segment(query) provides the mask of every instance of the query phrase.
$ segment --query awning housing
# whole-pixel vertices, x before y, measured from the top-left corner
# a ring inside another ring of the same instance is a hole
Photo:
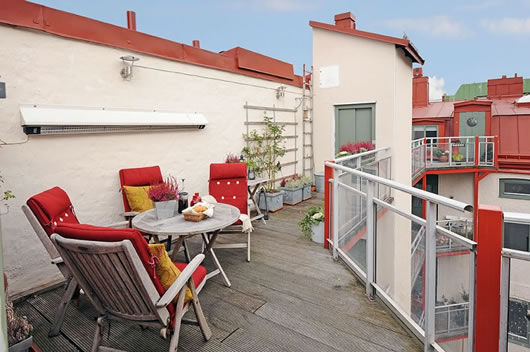
[[[161,131],[175,129],[203,129],[208,123],[204,115],[196,113],[180,113],[171,111],[125,110],[101,108],[92,108],[66,107],[31,105],[20,105],[21,124],[26,134],[75,134],[121,132],[156,131]]]

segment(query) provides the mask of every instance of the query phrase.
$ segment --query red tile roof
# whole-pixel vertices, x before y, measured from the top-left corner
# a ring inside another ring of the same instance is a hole
[[[302,87],[302,77],[294,74],[292,65],[242,48],[237,48],[224,53],[217,53],[161,38],[129,29],[26,1],[18,0],[0,0],[0,23],[34,29],[60,36],[119,48],[181,62],[230,72],[295,86]]]
[[[399,47],[401,47],[412,60],[414,62],[424,65],[424,60],[419,54],[417,50],[412,43],[412,42],[407,39],[398,38],[379,34],[375,33],[362,31],[355,29],[346,28],[324,23],[314,21],[310,21],[309,24],[311,27],[316,28],[323,29],[339,33],[360,37],[384,42],[394,44]]]

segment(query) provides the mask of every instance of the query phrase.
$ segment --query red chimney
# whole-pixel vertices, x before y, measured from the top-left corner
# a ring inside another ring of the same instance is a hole
[[[427,106],[429,102],[429,79],[427,76],[423,76],[422,71],[422,67],[418,67],[413,69],[413,92],[412,96],[413,100],[413,108]]]
[[[488,98],[499,98],[506,97],[523,96],[523,77],[518,77],[516,73],[513,77],[507,78],[505,74],[499,79],[492,79],[488,80]]]
[[[335,15],[334,20],[335,18],[335,24],[337,27],[349,29],[356,29],[356,25],[355,16],[350,12],[345,12],[347,13],[343,13]]]
[[[192,45],[192,46],[196,48],[200,48],[200,41],[198,40],[193,40]]]
[[[136,15],[134,11],[127,11],[127,27],[129,30],[133,30],[136,31]]]

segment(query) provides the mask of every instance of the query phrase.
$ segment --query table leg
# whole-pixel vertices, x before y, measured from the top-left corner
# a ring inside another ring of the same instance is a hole
[[[203,254],[209,253],[212,257],[213,261],[217,268],[217,270],[207,274],[207,279],[208,279],[218,274],[221,274],[225,283],[227,287],[231,287],[231,283],[228,278],[221,265],[212,247],[219,232],[220,231],[215,231],[212,235],[210,239],[208,239],[208,235],[204,233],[202,235],[203,241],[205,242],[206,246],[203,252]]]
[[[184,241],[184,236],[179,236],[177,239],[175,246],[171,255],[171,259],[174,263],[176,260],[176,258],[178,254],[179,250],[182,245]]]
[[[251,221],[259,219],[261,219],[265,225],[266,223],[266,222],[264,218],[264,215],[262,214],[260,209],[255,199],[255,195],[257,191],[261,186],[260,184],[259,184],[255,186],[253,190],[250,189],[250,187],[248,187],[248,191],[250,198],[256,209],[257,214],[258,215],[252,218],[251,217]]]

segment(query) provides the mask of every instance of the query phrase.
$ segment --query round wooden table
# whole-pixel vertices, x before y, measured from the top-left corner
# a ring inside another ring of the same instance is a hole
[[[203,253],[211,255],[217,269],[207,275],[207,279],[220,273],[228,287],[232,286],[218,260],[216,255],[212,247],[216,239],[219,232],[223,229],[235,223],[240,218],[240,212],[238,208],[227,204],[216,203],[213,216],[199,222],[185,221],[183,215],[179,214],[173,217],[159,220],[154,209],[136,215],[132,220],[132,226],[142,232],[153,235],[156,242],[160,236],[176,236],[177,240],[172,255],[172,260],[174,260],[180,248],[184,242],[185,238],[200,234],[205,244]],[[187,257],[188,261],[191,258]]]

